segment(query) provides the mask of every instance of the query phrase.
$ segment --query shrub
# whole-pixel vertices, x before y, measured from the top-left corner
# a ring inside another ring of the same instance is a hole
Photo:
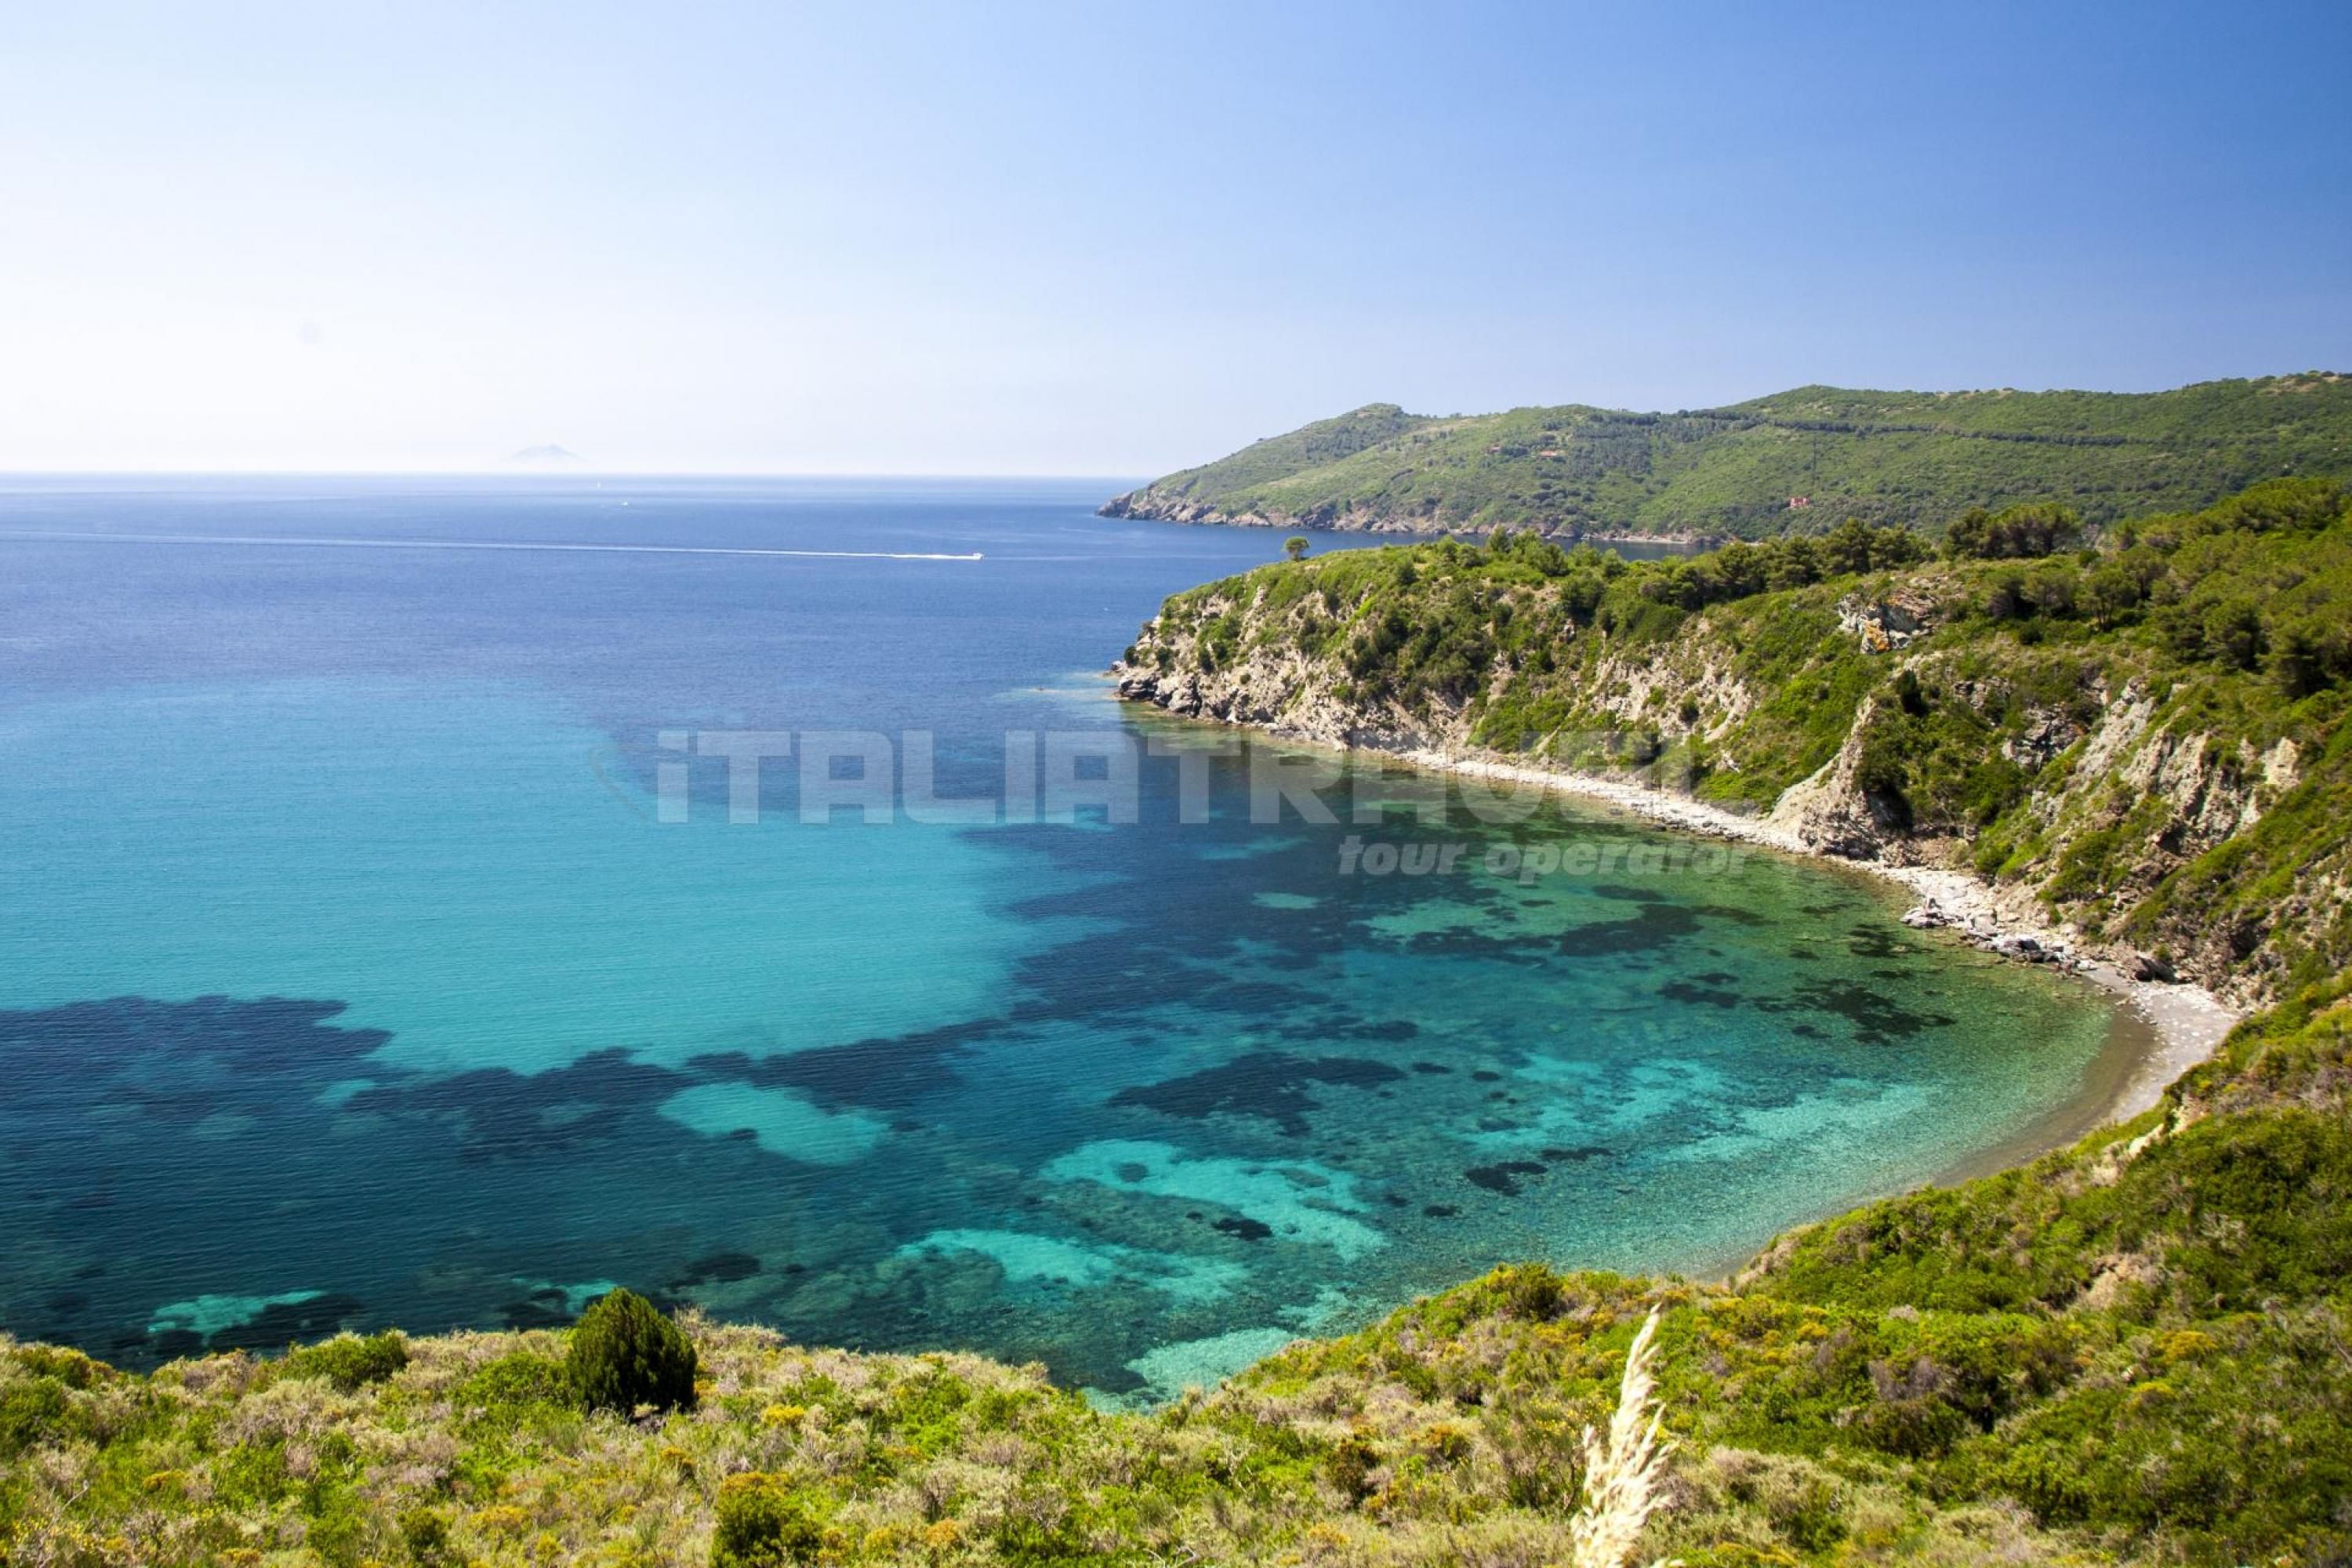
[[[1543,1264],[1525,1264],[1507,1268],[1499,1281],[1501,1305],[1508,1314],[1524,1321],[1546,1322],[1559,1314],[1563,1301],[1563,1280]]]
[[[720,1484],[711,1558],[712,1568],[777,1568],[814,1562],[824,1542],[822,1527],[804,1500],[794,1493],[784,1477],[753,1472],[729,1476]]]
[[[17,1364],[29,1373],[54,1378],[66,1387],[85,1391],[101,1383],[121,1375],[106,1363],[94,1359],[79,1350],[45,1345],[18,1345],[9,1352]]]
[[[290,1352],[278,1365],[278,1377],[289,1379],[325,1378],[344,1393],[390,1378],[406,1366],[410,1358],[405,1340],[398,1331],[388,1331],[373,1336],[341,1335],[318,1344]]]
[[[1365,1432],[1356,1431],[1342,1438],[1327,1456],[1324,1464],[1324,1475],[1349,1508],[1359,1508],[1376,1489],[1370,1479],[1381,1461],[1379,1451]]]
[[[627,1415],[644,1405],[667,1410],[691,1408],[698,1363],[696,1350],[681,1330],[644,1298],[625,1289],[615,1289],[590,1305],[572,1333],[565,1368],[575,1396],[591,1410],[608,1409]]]
[[[424,1568],[435,1568],[451,1561],[449,1524],[444,1515],[429,1508],[419,1506],[410,1509],[402,1515],[399,1522],[402,1538],[411,1561]]]
[[[481,1419],[507,1422],[533,1408],[569,1405],[574,1390],[565,1363],[520,1350],[487,1363],[465,1379],[453,1392],[453,1401],[462,1412],[478,1412]]]
[[[69,1405],[64,1389],[55,1381],[44,1376],[16,1381],[0,1387],[0,1458],[11,1458],[49,1439],[65,1435]]]

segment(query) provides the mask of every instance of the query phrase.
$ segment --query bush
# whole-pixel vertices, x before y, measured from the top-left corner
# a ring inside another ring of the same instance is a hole
[[[824,1543],[823,1529],[805,1500],[792,1490],[786,1479],[778,1475],[747,1473],[730,1476],[720,1483],[711,1559],[712,1568],[777,1568],[814,1562]]]
[[[1327,1457],[1324,1467],[1327,1479],[1349,1508],[1359,1508],[1376,1489],[1370,1479],[1381,1461],[1378,1450],[1365,1433],[1355,1432],[1341,1440]]]
[[[325,1378],[344,1393],[390,1378],[407,1365],[410,1357],[405,1341],[399,1332],[390,1331],[372,1336],[341,1335],[321,1343],[290,1352],[279,1364],[278,1374],[281,1379]]]
[[[1501,1307],[1512,1317],[1529,1322],[1547,1322],[1559,1314],[1563,1303],[1563,1280],[1548,1267],[1539,1263],[1516,1266],[1507,1269],[1499,1279]]]
[[[0,1387],[0,1458],[12,1458],[45,1442],[67,1435],[69,1403],[63,1388],[48,1377],[21,1379]]]
[[[411,1561],[424,1568],[436,1568],[451,1561],[449,1522],[442,1514],[429,1508],[419,1506],[409,1510],[399,1518],[401,1534]]]
[[[47,1345],[18,1345],[9,1352],[18,1366],[32,1375],[52,1378],[67,1388],[84,1391],[120,1375],[112,1368],[78,1350]]]
[[[526,1351],[518,1351],[486,1363],[465,1379],[454,1392],[453,1398],[461,1408],[510,1414],[533,1406],[565,1405],[574,1392],[566,1364]]]
[[[698,1353],[681,1329],[642,1297],[625,1289],[614,1289],[590,1306],[572,1332],[565,1369],[575,1395],[591,1410],[610,1409],[627,1416],[645,1405],[667,1410],[691,1408],[695,1401],[694,1384],[698,1366]]]

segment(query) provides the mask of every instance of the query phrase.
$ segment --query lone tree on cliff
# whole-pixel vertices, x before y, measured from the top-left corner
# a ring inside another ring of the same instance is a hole
[[[684,1331],[641,1296],[618,1288],[590,1305],[572,1331],[565,1367],[578,1398],[590,1409],[610,1409],[628,1418],[638,1407],[649,1405],[664,1410],[690,1409],[696,1402],[695,1380],[698,1368],[698,1353]]]

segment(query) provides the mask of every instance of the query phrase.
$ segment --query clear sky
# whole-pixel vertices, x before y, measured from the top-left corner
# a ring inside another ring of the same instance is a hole
[[[10,5],[0,30],[0,468],[474,468],[545,441],[619,469],[1148,475],[1372,400],[1437,413],[1556,402],[1701,406],[1800,384],[2153,388],[2214,377],[2352,366],[2352,5]]]

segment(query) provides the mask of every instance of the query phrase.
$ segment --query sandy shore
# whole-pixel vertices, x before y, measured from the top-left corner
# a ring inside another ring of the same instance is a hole
[[[1920,905],[1904,918],[1908,925],[1948,930],[1978,947],[2016,959],[2053,963],[2115,994],[2146,1021],[2155,1045],[2119,1088],[2105,1112],[2113,1120],[2127,1119],[2153,1106],[2180,1074],[2210,1057],[2241,1016],[2210,992],[2192,984],[2135,980],[2106,962],[2076,952],[2077,940],[2056,929],[2019,921],[2013,910],[2004,911],[1988,885],[1965,872],[1936,868],[1892,865],[1825,856],[1784,829],[1695,800],[1607,779],[1425,751],[1379,752],[1427,770],[1530,784],[1602,803],[1686,831],[1744,842],[1810,859],[1822,860],[1901,884],[1920,896]]]

